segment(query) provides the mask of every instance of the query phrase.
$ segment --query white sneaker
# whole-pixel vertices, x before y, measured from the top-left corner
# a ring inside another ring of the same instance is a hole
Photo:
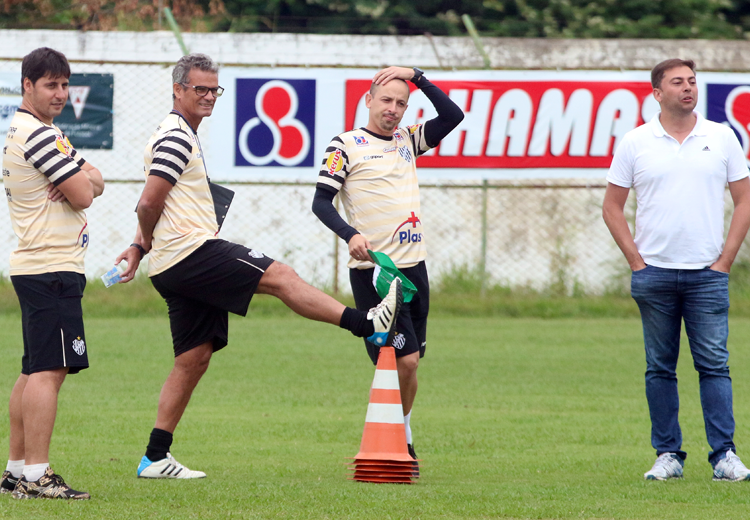
[[[645,479],[650,480],[666,480],[672,478],[683,478],[683,464],[680,458],[674,453],[662,453],[656,460],[651,470],[644,474]]]
[[[375,307],[369,310],[366,318],[373,321],[375,331],[373,335],[366,339],[378,347],[392,345],[395,330],[396,318],[399,312],[403,299],[401,283],[400,278],[396,277],[391,284],[389,291],[385,298]]]
[[[750,470],[745,466],[737,455],[733,451],[728,450],[725,457],[718,462],[714,467],[714,474],[713,481],[719,481],[723,480],[732,481],[737,481],[750,480]]]
[[[137,471],[138,478],[162,478],[185,479],[206,478],[205,472],[191,470],[179,463],[172,457],[170,453],[167,453],[167,457],[158,461],[153,462],[145,456],[142,459]]]

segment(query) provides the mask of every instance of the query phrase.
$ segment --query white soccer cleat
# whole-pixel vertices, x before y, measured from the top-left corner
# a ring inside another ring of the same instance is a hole
[[[191,470],[178,462],[172,457],[170,453],[167,453],[167,457],[158,461],[152,462],[145,455],[142,459],[137,472],[139,478],[150,478],[157,479],[161,478],[184,479],[206,478],[205,472]]]
[[[375,333],[366,339],[378,347],[391,345],[395,334],[395,326],[397,317],[403,300],[401,281],[398,277],[393,280],[390,286],[389,292],[377,306],[369,310],[366,318],[373,321]]]
[[[683,478],[683,463],[675,453],[662,453],[656,460],[651,470],[644,474],[645,479],[650,480],[666,480],[672,478]]]
[[[714,481],[739,481],[750,480],[750,470],[745,466],[737,455],[733,451],[728,450],[725,457],[718,462],[714,468]]]

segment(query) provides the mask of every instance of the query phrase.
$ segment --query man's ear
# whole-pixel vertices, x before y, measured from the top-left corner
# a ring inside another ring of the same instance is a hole
[[[368,91],[365,98],[366,106],[368,109],[371,108],[371,105],[373,97]]]

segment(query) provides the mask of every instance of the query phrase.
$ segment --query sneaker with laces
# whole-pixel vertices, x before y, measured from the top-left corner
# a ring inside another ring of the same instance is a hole
[[[187,479],[206,478],[205,472],[191,470],[175,460],[170,453],[167,453],[167,457],[158,461],[151,461],[144,455],[142,459],[137,471],[138,478],[151,478],[155,479],[162,478]]]
[[[395,330],[396,318],[400,310],[403,299],[401,280],[396,277],[391,284],[387,295],[377,306],[369,310],[366,318],[373,321],[375,333],[366,339],[379,347],[391,345],[395,334]]]
[[[737,455],[733,451],[728,450],[725,457],[720,460],[714,467],[714,472],[713,481],[739,481],[750,480],[750,470],[745,466]]]
[[[12,493],[19,479],[20,478],[13,477],[13,475],[7,470],[3,472],[1,481],[0,482],[0,493],[4,494],[7,493]]]
[[[644,474],[645,479],[650,480],[666,480],[672,478],[683,478],[683,462],[676,453],[662,453],[656,460],[651,470]]]
[[[414,459],[412,463],[413,467],[412,476],[419,479],[420,474],[419,467],[419,463],[414,448],[412,444],[407,444],[408,452],[410,456]]]
[[[50,467],[47,467],[45,473],[39,480],[30,482],[26,480],[24,476],[20,477],[11,495],[17,499],[24,499],[43,498],[52,499],[83,500],[90,499],[90,493],[73,490],[70,486],[65,483],[62,477],[54,473]]]

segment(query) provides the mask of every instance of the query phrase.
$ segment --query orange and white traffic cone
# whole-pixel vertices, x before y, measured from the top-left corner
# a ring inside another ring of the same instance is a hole
[[[351,464],[354,473],[349,476],[355,481],[382,483],[412,483],[412,478],[417,478],[415,474],[414,460],[408,452],[394,347],[389,346],[381,347],[371,391],[360,450]]]

